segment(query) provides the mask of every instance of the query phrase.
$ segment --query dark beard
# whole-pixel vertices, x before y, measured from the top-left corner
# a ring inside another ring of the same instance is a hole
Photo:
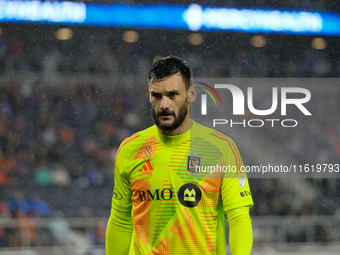
[[[156,125],[160,130],[167,131],[172,131],[180,127],[186,117],[188,113],[188,97],[181,107],[178,113],[178,115],[177,117],[174,111],[164,110],[157,113],[155,111],[153,107],[152,109],[152,116]],[[159,116],[163,114],[166,114],[174,116],[174,120],[172,124],[168,125],[162,125],[159,120]]]

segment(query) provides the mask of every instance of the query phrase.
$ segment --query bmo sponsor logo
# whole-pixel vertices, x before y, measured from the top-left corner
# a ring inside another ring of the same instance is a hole
[[[171,189],[165,188],[167,189],[157,189],[153,191],[149,190],[142,191],[138,191],[140,202],[146,201],[161,200],[170,200],[173,196],[173,192]]]
[[[139,196],[139,200],[140,202],[151,201],[158,201],[171,200],[174,196],[175,200],[177,198],[178,200],[183,206],[192,208],[193,207],[197,206],[200,201],[202,197],[202,192],[199,186],[193,183],[186,183],[181,186],[177,192],[177,197],[172,190],[168,188],[162,189],[151,190],[137,191]]]

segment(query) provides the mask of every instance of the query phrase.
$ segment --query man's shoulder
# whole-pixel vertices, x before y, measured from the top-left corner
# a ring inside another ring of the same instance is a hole
[[[118,151],[118,153],[123,152],[121,151],[127,152],[132,151],[137,148],[141,145],[147,140],[154,135],[154,126],[152,126],[148,128],[138,132],[125,139],[120,145]]]
[[[223,146],[227,143],[231,145],[235,146],[235,144],[233,140],[231,138],[224,134],[211,128],[204,126],[195,122],[195,124],[194,135],[218,147]]]

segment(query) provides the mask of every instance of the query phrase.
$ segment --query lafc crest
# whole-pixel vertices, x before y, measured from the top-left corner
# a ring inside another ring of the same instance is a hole
[[[195,156],[188,156],[187,161],[187,170],[194,173],[199,171],[197,169],[197,168],[199,169],[201,165],[201,157]]]

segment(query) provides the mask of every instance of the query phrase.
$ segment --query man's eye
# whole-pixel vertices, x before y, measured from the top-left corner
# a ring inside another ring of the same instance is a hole
[[[160,99],[162,96],[159,94],[153,94],[152,96],[157,99]]]
[[[169,97],[173,97],[179,94],[177,93],[171,93],[170,92]]]

